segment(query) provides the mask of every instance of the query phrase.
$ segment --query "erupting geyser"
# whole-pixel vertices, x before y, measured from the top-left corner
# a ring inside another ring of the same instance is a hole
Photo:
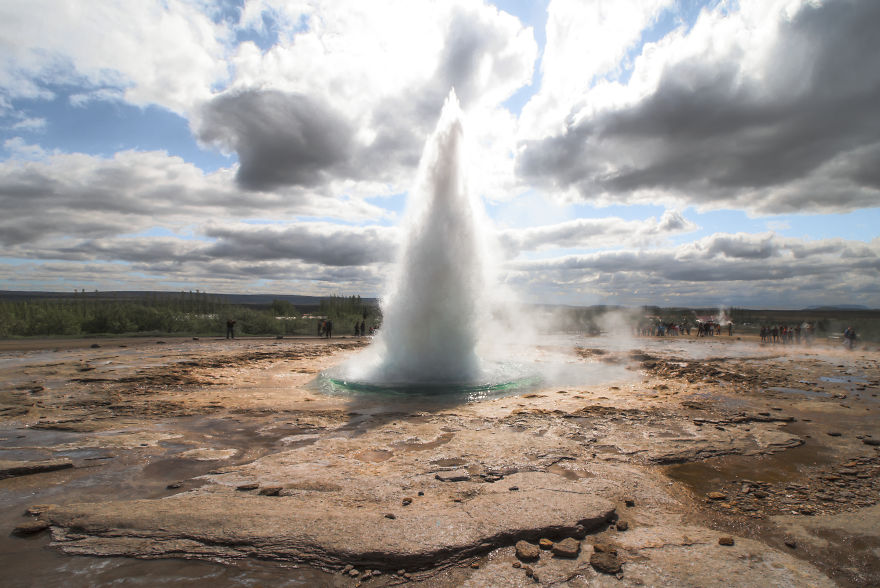
[[[329,376],[332,383],[353,389],[407,389],[443,386],[450,390],[470,391],[502,388],[511,385],[509,373],[499,378],[499,366],[486,363],[477,354],[479,338],[492,316],[486,295],[493,287],[485,240],[486,229],[480,206],[468,192],[462,113],[453,90],[446,100],[437,126],[425,145],[415,187],[411,193],[401,252],[382,303],[383,323],[375,342],[367,352]]]
[[[486,278],[483,242],[477,220],[477,209],[467,189],[463,158],[464,140],[459,104],[453,90],[447,99],[434,133],[428,140],[421,161],[400,259],[383,302],[383,324],[377,343],[380,360],[370,378],[390,382],[472,382],[479,379],[481,369],[476,351],[478,323],[485,320],[482,301]]]

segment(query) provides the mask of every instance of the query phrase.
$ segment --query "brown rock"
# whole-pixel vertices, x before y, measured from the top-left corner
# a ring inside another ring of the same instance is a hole
[[[593,547],[595,552],[602,553],[608,553],[617,554],[617,549],[613,545],[602,543],[597,543],[593,545]]]
[[[50,525],[46,522],[41,520],[34,520],[22,523],[18,525],[13,529],[12,534],[16,536],[27,536],[36,534],[48,529]]]
[[[19,476],[36,474],[46,472],[70,468],[73,468],[73,463],[67,459],[56,459],[58,460],[35,461],[14,461],[0,460],[0,479]]]
[[[413,499],[410,497],[404,497],[402,500],[402,504],[403,506],[407,506],[413,502]]]
[[[279,496],[283,488],[282,486],[265,486],[259,489],[259,494],[265,496]]]
[[[558,557],[573,558],[577,557],[580,550],[580,542],[570,537],[554,544],[553,543],[552,553]]]
[[[548,550],[553,548],[554,543],[552,540],[545,538],[541,538],[539,541],[539,547],[544,550]]]
[[[435,475],[435,479],[444,482],[454,482],[469,481],[471,478],[470,473],[466,470],[454,470],[456,471],[442,472]]]
[[[247,483],[236,486],[236,490],[241,491],[250,491],[259,488],[259,484],[255,482],[251,483]]]
[[[728,536],[724,536],[719,538],[718,543],[719,545],[726,546],[733,546],[735,543],[733,538]]]
[[[725,500],[727,499],[727,495],[721,492],[715,491],[713,492],[709,492],[707,495],[708,498],[712,500]]]
[[[30,506],[26,511],[26,514],[37,516],[57,506],[56,504],[39,504]]]
[[[627,531],[629,527],[628,522],[619,520],[616,524],[616,527],[618,531]]]
[[[597,572],[608,574],[618,574],[621,570],[621,563],[616,553],[600,552],[594,552],[590,558],[590,564]]]
[[[516,551],[516,557],[521,560],[527,561],[536,559],[540,557],[540,547],[523,540],[517,542],[515,547]]]

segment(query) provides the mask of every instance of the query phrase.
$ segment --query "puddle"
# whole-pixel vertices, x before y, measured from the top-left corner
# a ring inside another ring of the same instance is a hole
[[[434,440],[429,442],[423,442],[416,440],[407,440],[394,444],[394,447],[408,451],[420,451],[434,449],[451,441],[454,437],[454,433],[443,433]]]
[[[784,387],[771,387],[766,390],[777,392],[801,395],[822,398],[831,398],[830,394],[823,392]]]
[[[833,462],[831,455],[818,445],[808,442],[803,445],[771,455],[751,456],[735,455],[709,459],[702,461],[667,466],[664,471],[667,476],[686,485],[698,496],[702,496],[724,484],[736,480],[749,480],[773,483],[783,482],[787,483],[796,482],[803,479],[809,474],[807,469]]]
[[[211,417],[188,417],[151,424],[151,431],[161,436],[171,431],[184,435],[146,447],[136,447],[112,457],[102,448],[58,450],[62,446],[76,446],[86,439],[100,437],[93,434],[51,430],[11,429],[0,430],[0,459],[45,459],[56,455],[73,458],[75,468],[0,480],[0,527],[8,530],[27,519],[21,515],[29,505],[44,503],[58,504],[141,498],[158,498],[193,489],[209,482],[200,478],[221,464],[241,463],[286,447],[281,439],[303,431],[279,421],[267,430],[265,420],[220,419]],[[5,578],[27,578],[28,585],[67,586],[75,588],[122,584],[184,586],[304,586],[331,585],[334,576],[315,570],[277,563],[247,561],[218,563],[167,559],[152,561],[130,559],[68,556],[46,547],[50,539],[46,533],[26,539],[12,537],[7,532],[0,535],[0,562]],[[195,459],[212,455],[226,457],[222,460]],[[103,433],[111,438],[124,430]],[[178,483],[181,487],[169,489],[168,485]],[[187,454],[197,448],[203,453]],[[243,449],[232,456],[232,449]]]
[[[821,376],[819,380],[830,383],[845,383],[860,384],[864,385],[869,383],[865,380],[857,379],[850,377],[835,377]]]
[[[365,462],[372,462],[376,463],[388,460],[393,456],[393,452],[388,450],[364,450],[354,454],[354,457],[359,460]]]
[[[467,461],[463,459],[459,458],[446,458],[442,459],[432,460],[430,463],[433,465],[440,467],[458,467],[466,465]]]
[[[579,480],[582,476],[578,472],[568,469],[564,467],[559,464],[555,464],[548,467],[547,470],[549,472],[563,477],[568,480],[575,481]]]

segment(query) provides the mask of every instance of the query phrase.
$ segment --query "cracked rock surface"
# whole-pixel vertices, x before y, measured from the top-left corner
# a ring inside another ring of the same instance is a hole
[[[235,574],[273,580],[292,574],[315,585],[384,585],[407,583],[429,586],[542,585],[729,585],[832,586],[880,581],[869,549],[850,570],[838,571],[834,549],[845,547],[844,530],[857,525],[867,545],[877,538],[876,446],[863,442],[880,437],[871,418],[880,353],[787,355],[752,344],[682,340],[671,343],[648,340],[638,352],[577,348],[562,349],[572,363],[614,365],[616,378],[541,389],[477,402],[410,400],[321,394],[312,383],[316,374],[357,352],[359,341],[263,340],[176,342],[156,347],[128,342],[116,353],[111,342],[56,352],[56,356],[20,354],[0,390],[0,436],[5,458],[17,467],[66,461],[66,469],[45,469],[0,480],[7,502],[0,516],[10,529],[32,520],[30,539],[2,539],[2,562],[13,576],[39,564],[48,569],[44,581],[58,580],[29,543],[47,542],[46,525],[64,566],[81,565],[94,584],[117,582],[106,570],[120,563],[144,558],[169,578],[181,573],[183,559],[214,562],[204,578]],[[852,390],[819,379],[840,365],[859,378]],[[518,560],[515,546],[522,540],[535,547],[537,556]],[[810,395],[783,391],[809,380]],[[733,546],[718,545],[723,535],[735,537]],[[539,549],[540,539],[553,541],[553,549]],[[251,561],[271,562],[249,573]]]

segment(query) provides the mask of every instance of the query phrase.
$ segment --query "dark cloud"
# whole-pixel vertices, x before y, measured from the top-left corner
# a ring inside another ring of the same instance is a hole
[[[210,228],[205,232],[208,237],[218,239],[216,243],[206,249],[205,254],[212,257],[246,260],[296,259],[328,266],[354,266],[391,261],[395,252],[394,230],[375,227],[358,228],[319,223],[280,228],[275,227],[243,228]]]
[[[283,186],[320,187],[334,180],[399,181],[410,176],[417,165],[426,137],[435,124],[445,99],[453,87],[464,109],[489,97],[495,101],[501,101],[530,80],[532,58],[525,46],[522,25],[512,17],[481,5],[454,7],[437,63],[425,63],[425,68],[433,68],[433,73],[394,96],[363,96],[365,114],[356,116],[333,110],[320,92],[294,94],[268,89],[235,90],[218,95],[201,108],[197,130],[199,140],[237,152],[241,164],[236,178],[240,186],[249,190],[271,190]],[[368,144],[355,134],[358,128],[368,127],[374,135]]]
[[[43,246],[18,246],[11,252],[22,258],[62,260],[87,262],[95,260],[132,263],[178,273],[185,265],[192,271],[197,265],[218,264],[241,276],[263,272],[274,264],[307,264],[316,272],[342,272],[344,267],[360,267],[391,262],[396,250],[396,229],[380,227],[352,227],[322,223],[305,223],[283,227],[252,225],[209,226],[201,231],[198,239],[174,237],[114,237],[99,239],[76,240],[68,238],[50,242]]]
[[[576,189],[587,200],[604,194],[625,201],[639,191],[666,192],[700,204],[738,206],[766,212],[795,212],[805,210],[846,210],[878,204],[877,147],[880,142],[880,71],[875,58],[880,52],[880,38],[873,23],[880,22],[880,3],[869,1],[841,1],[806,6],[790,20],[779,23],[778,40],[761,71],[748,71],[746,55],[734,53],[721,60],[701,56],[666,65],[655,92],[630,106],[607,110],[569,125],[563,134],[526,143],[517,168],[526,178],[558,187]],[[833,166],[833,202],[826,193],[802,189],[779,190],[813,174],[830,174],[823,166]]]
[[[290,188],[274,193],[243,191],[236,187],[229,171],[221,170],[213,174],[205,174],[193,165],[161,152],[120,152],[110,159],[77,154],[52,156],[43,161],[0,161],[0,244],[9,247],[32,244],[46,244],[63,238],[71,241],[105,239],[122,234],[135,234],[156,226],[175,227],[203,222],[205,218],[230,219],[280,217],[302,215],[361,219],[381,216],[382,210],[356,199],[332,198],[305,190]],[[59,249],[57,255],[65,257],[72,253],[66,249]]]
[[[438,92],[444,95],[454,86],[458,97],[465,109],[489,92],[511,93],[524,82],[524,73],[530,73],[530,64],[525,63],[521,52],[512,49],[511,36],[512,30],[500,24],[497,19],[505,15],[491,15],[484,11],[474,11],[459,5],[453,15],[447,30],[444,47],[439,66],[433,77]]]
[[[345,165],[351,155],[353,129],[341,114],[335,112],[327,105],[304,95],[286,93],[275,90],[249,90],[219,95],[205,106],[198,131],[201,141],[220,144],[237,152],[240,164],[236,179],[242,187],[254,190],[270,190],[282,185],[313,186],[323,183],[333,171]]]
[[[674,249],[646,251],[611,251],[546,260],[518,262],[512,265],[515,270],[588,273],[592,272],[653,275],[665,281],[682,282],[771,280],[798,276],[841,275],[849,272],[869,270],[877,274],[880,251],[875,247],[841,239],[810,242],[779,238],[772,235],[717,234]],[[856,257],[851,256],[854,249],[860,254]]]

